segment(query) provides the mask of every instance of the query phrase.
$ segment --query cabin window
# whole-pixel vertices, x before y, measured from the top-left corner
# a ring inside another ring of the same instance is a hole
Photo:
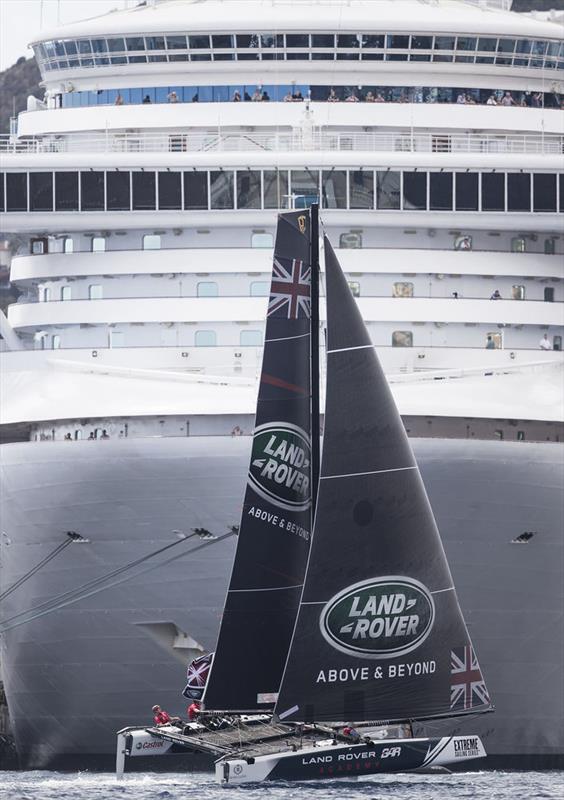
[[[515,253],[522,253],[526,252],[526,240],[521,237],[513,237],[511,240],[511,251]]]
[[[560,335],[554,335],[553,338],[553,350],[556,351],[561,351],[562,349],[562,336]]]
[[[246,170],[237,172],[237,208],[242,209],[261,209],[261,173],[257,171]]]
[[[62,286],[60,292],[60,297],[61,301],[68,301],[72,299],[72,290],[70,286]]]
[[[525,300],[525,285],[513,285],[512,288],[511,295],[512,299],[517,300]]]
[[[51,345],[52,343],[52,350],[59,349],[61,345],[61,339],[59,335],[53,335]]]
[[[55,211],[78,211],[79,207],[78,192],[78,172],[55,172]]]
[[[97,300],[103,298],[103,289],[101,285],[95,284],[93,285],[89,285],[89,292],[88,292],[90,300]]]
[[[545,302],[554,302],[554,288],[552,287],[544,287],[543,297]]]
[[[155,172],[134,171],[132,174],[132,204],[133,210],[156,210],[156,187]]]
[[[498,330],[494,332],[488,332],[486,335],[486,349],[501,349],[503,344],[502,335]]]
[[[39,298],[40,302],[49,302],[51,299],[51,289],[48,287],[40,287],[39,290]]]
[[[403,206],[404,210],[425,210],[427,205],[427,173],[423,172],[403,172]]]
[[[478,211],[479,207],[478,202],[479,198],[478,193],[478,174],[474,173],[456,173],[455,178],[455,207],[457,211]]]
[[[207,172],[184,172],[184,206],[186,210],[208,210],[208,193]]]
[[[322,187],[323,207],[329,209],[346,209],[347,205],[347,174],[345,170],[331,170],[322,172]]]
[[[363,244],[363,240],[361,232],[347,232],[340,234],[339,240],[339,247],[343,249],[361,249]]]
[[[360,283],[357,281],[347,281],[349,287],[353,296],[355,297],[359,297],[360,295]]]
[[[26,173],[14,173],[8,172],[6,175],[6,210],[9,212],[27,211],[28,203],[28,177]]]
[[[104,173],[100,171],[80,172],[81,196],[81,209],[84,211],[91,211],[104,210],[105,206],[104,197]]]
[[[74,251],[74,242],[72,238],[70,237],[65,237],[64,241],[63,242],[63,252],[66,254],[72,254]]]
[[[161,236],[158,234],[147,234],[143,236],[142,245],[143,243],[143,250],[161,250]]]
[[[31,239],[30,244],[30,250],[32,255],[37,255],[44,254],[48,252],[48,238],[39,238],[37,239]]]
[[[197,297],[218,297],[218,284],[215,282],[199,282],[197,285]]]
[[[454,250],[461,251],[468,250],[466,251],[472,250],[473,243],[472,236],[466,235],[460,235],[455,237],[454,242]]]
[[[182,206],[181,177],[181,172],[158,172],[158,198],[159,210],[180,210]]]
[[[256,281],[250,283],[250,296],[268,296],[270,292],[270,283],[266,281]]]
[[[92,252],[104,252],[106,249],[106,241],[105,237],[93,237],[91,247]]]
[[[303,208],[307,208],[313,203],[318,202],[319,198],[319,172],[316,170],[291,170],[291,190],[293,203],[293,207],[297,209]]]
[[[430,172],[430,210],[452,210],[453,204],[453,172]]]
[[[379,171],[377,174],[377,209],[399,209],[401,193],[400,188],[400,173],[396,171]]]
[[[203,347],[215,347],[217,343],[217,336],[215,331],[211,330],[200,330],[195,332],[195,345]]]
[[[106,173],[107,192],[107,210],[130,210],[130,172],[113,171]]]
[[[499,440],[503,440],[504,436],[504,433],[502,429],[498,429],[494,430],[494,437]]]
[[[414,293],[414,287],[413,283],[409,282],[395,282],[393,285],[393,290],[392,297],[413,297]]]
[[[269,233],[253,233],[251,236],[251,248],[272,248],[274,244],[273,234]]]
[[[240,346],[250,346],[261,347],[263,343],[263,336],[261,330],[243,330],[240,334]]]
[[[505,211],[505,175],[500,173],[482,173],[481,179],[482,185],[482,211]]]
[[[219,170],[210,172],[210,187],[211,209],[234,209],[234,175],[232,171],[227,171]]]
[[[556,174],[535,173],[533,176],[533,212],[556,212],[557,205],[556,182]]]
[[[364,171],[362,170],[350,171],[349,178],[349,204],[351,209],[372,209],[374,206],[374,173],[370,170]]]
[[[288,186],[288,172],[276,170],[265,170],[263,174],[264,188],[264,209],[281,209],[287,207],[288,197],[289,193]]]
[[[531,208],[531,178],[530,174],[522,173],[508,173],[507,178],[507,205],[508,211],[519,211],[530,212]]]
[[[392,334],[392,347],[413,347],[413,333],[410,331],[394,331]]]
[[[555,238],[544,239],[544,253],[548,255],[554,255],[556,250],[555,245]]]
[[[29,192],[30,200],[30,211],[38,212],[53,211],[53,173],[49,172],[32,172],[30,175]]]
[[[77,442],[78,441],[82,439],[82,430],[78,429],[74,431],[74,438]]]
[[[125,344],[125,336],[123,332],[110,329],[109,336],[109,347],[114,348],[123,347]]]

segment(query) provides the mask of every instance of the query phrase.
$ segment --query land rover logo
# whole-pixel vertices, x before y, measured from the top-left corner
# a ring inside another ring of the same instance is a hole
[[[426,587],[414,579],[398,576],[388,576],[375,579],[367,580],[348,587],[333,597],[323,608],[320,618],[321,635],[336,649],[347,654],[376,659],[389,658],[405,654],[419,647],[429,634],[434,621],[435,611],[433,598]]]
[[[302,429],[289,423],[275,422],[262,425],[255,429],[249,476],[249,481],[255,491],[264,499],[283,509],[297,511],[307,509],[310,501],[310,440]]]

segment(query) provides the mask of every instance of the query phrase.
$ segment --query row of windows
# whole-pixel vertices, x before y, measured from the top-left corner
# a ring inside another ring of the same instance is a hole
[[[119,211],[268,209],[301,208],[319,200],[324,209],[364,209],[420,211],[554,212],[564,210],[564,174],[516,172],[496,172],[408,171],[363,169],[239,170],[219,170],[205,171],[156,171],[8,172],[0,183],[0,209],[10,212],[93,211]]]
[[[34,47],[36,57],[44,69],[49,70],[158,62],[280,60],[365,60],[492,64],[506,66],[557,69],[564,68],[564,44],[558,41],[491,37],[376,33],[350,34],[265,33],[261,34],[213,34],[112,37],[47,41]]]
[[[340,85],[315,85],[294,83],[273,85],[239,84],[211,86],[168,86],[133,88],[105,89],[94,91],[72,91],[58,96],[58,104],[64,108],[103,105],[117,105],[167,103],[273,101],[274,102],[311,100],[315,102],[357,101],[362,102],[458,103],[462,94],[466,103],[560,108],[561,100],[560,95],[554,92],[539,92],[513,91],[457,87],[416,86]]]
[[[45,286],[39,288],[38,297],[39,302],[49,302],[53,300],[68,301],[72,300],[72,287],[68,285],[62,285],[57,293],[51,290],[51,287]],[[196,284],[196,297],[219,297],[219,284],[214,281],[201,281]],[[416,296],[413,282],[400,281],[392,284],[392,297],[410,298]],[[266,281],[252,281],[249,286],[249,297],[268,296],[270,291],[270,283]],[[88,289],[88,300],[104,299],[103,287],[99,284],[89,284]],[[510,299],[515,300],[526,300],[526,286],[520,284],[511,286]],[[347,281],[354,297],[361,297],[361,283],[357,281]],[[544,287],[543,302],[554,302],[554,287]],[[482,299],[488,297],[493,300],[504,299],[497,289],[493,294],[482,295]],[[462,297],[459,291],[443,295],[458,299]],[[132,299],[114,295],[107,299]],[[368,294],[367,297],[377,297],[382,295]],[[239,293],[237,295],[229,294],[223,296],[244,296]],[[473,294],[471,299],[480,299],[477,295]],[[151,300],[160,295],[152,294]],[[163,295],[171,297],[178,297],[178,295]],[[181,295],[187,298],[191,295]],[[435,299],[440,295],[434,294]]]

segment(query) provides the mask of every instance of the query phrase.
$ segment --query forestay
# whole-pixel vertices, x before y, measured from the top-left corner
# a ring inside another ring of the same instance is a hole
[[[304,590],[276,710],[282,720],[314,721],[419,719],[487,710],[491,703],[461,612],[433,514],[408,439],[359,311],[327,238],[325,242],[327,285],[327,394],[322,464],[314,533]]]
[[[278,224],[253,445],[236,555],[215,655],[204,698],[206,709],[238,711],[268,710],[273,707],[279,687],[299,603],[310,542],[311,451],[310,398],[310,326],[311,304],[310,219],[306,211],[280,215]]]

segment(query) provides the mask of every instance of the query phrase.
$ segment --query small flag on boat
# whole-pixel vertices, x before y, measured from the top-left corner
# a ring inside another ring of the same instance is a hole
[[[187,684],[182,694],[188,699],[195,700],[199,700],[202,698],[207,681],[209,672],[213,658],[213,652],[193,660],[188,666],[187,671]]]
[[[451,651],[451,696],[450,707],[454,710],[469,710],[478,706],[488,705],[490,701],[476,655],[471,644]]]

